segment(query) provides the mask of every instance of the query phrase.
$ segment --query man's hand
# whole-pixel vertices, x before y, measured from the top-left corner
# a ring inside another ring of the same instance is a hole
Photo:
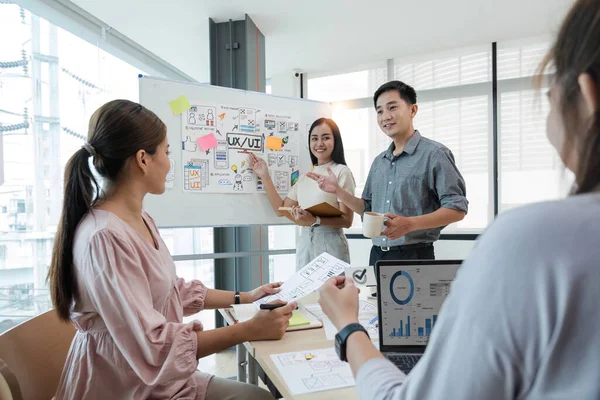
[[[387,237],[391,240],[396,240],[410,232],[416,229],[412,218],[408,217],[401,216],[389,213],[384,216],[388,219],[383,223],[387,227],[382,233],[382,235]]]
[[[324,312],[330,319],[335,326],[339,331],[349,324],[358,322],[358,307],[359,301],[358,297],[359,291],[356,287],[352,278],[348,277],[337,276],[331,278],[324,283],[319,290],[320,297],[319,302]]]
[[[320,189],[328,193],[336,194],[339,189],[339,186],[337,178],[333,172],[330,167],[327,167],[328,174],[327,176],[319,174],[313,172],[309,172],[305,175],[317,182]]]

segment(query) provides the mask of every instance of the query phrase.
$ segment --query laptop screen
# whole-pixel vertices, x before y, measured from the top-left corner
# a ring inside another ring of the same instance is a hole
[[[382,348],[389,346],[416,346],[421,347],[426,345],[435,326],[439,311],[450,290],[450,286],[462,261],[431,261],[384,261],[377,264],[380,339]]]

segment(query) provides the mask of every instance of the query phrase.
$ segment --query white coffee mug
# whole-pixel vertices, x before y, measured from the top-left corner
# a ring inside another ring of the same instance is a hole
[[[376,238],[380,236],[384,226],[384,215],[379,213],[371,212],[365,212],[363,216],[363,236],[370,238]]]

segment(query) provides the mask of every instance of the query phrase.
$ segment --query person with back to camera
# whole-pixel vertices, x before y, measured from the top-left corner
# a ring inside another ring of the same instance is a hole
[[[249,321],[205,332],[199,320],[182,324],[182,318],[205,309],[225,308],[234,303],[248,303],[279,291],[279,283],[264,285],[250,292],[242,293],[209,289],[198,280],[187,282],[177,276],[174,262],[152,218],[141,209],[145,194],[162,194],[165,190],[165,180],[170,167],[165,124],[153,113],[141,105],[125,100],[114,100],[100,107],[90,119],[88,141],[70,159],[65,169],[65,186],[62,214],[55,241],[49,277],[52,300],[60,319],[73,322],[77,330],[67,357],[56,395],[56,400],[67,399],[273,399],[270,393],[256,386],[211,376],[197,371],[198,359],[246,341],[280,339],[284,334],[296,304],[290,303],[272,311],[260,311]],[[102,191],[88,163],[91,156],[96,172],[106,181]]]
[[[351,324],[358,321],[358,295],[352,279],[333,278],[325,283],[320,292],[320,305],[343,335],[338,333],[340,355],[345,353],[356,378],[357,390],[362,400],[511,399],[533,400],[550,399],[600,400],[600,313],[598,291],[600,280],[600,134],[600,0],[578,0],[565,19],[555,42],[540,69],[540,78],[550,67],[554,70],[549,89],[550,110],[547,121],[547,135],[567,168],[575,173],[574,193],[566,199],[527,206],[501,214],[482,236],[460,269],[439,315],[424,355],[407,377],[374,347],[369,337]]]
[[[324,251],[350,264],[349,246],[342,228],[348,228],[352,225],[353,213],[348,207],[338,201],[336,196],[320,190],[315,182],[303,175],[291,189],[286,198],[282,200],[275,187],[270,176],[267,164],[264,160],[251,153],[249,157],[250,166],[263,181],[268,199],[275,213],[279,216],[285,216],[298,225],[302,227],[302,234],[296,250],[296,267],[298,271]],[[329,169],[335,178],[337,183],[348,192],[354,193],[355,183],[352,173],[346,164],[342,139],[339,128],[333,120],[326,118],[318,118],[309,129],[308,141],[313,171],[318,171],[323,173]],[[340,217],[319,217],[313,215],[305,209],[322,202],[326,202],[345,213]],[[292,207],[291,212],[279,211],[279,207]]]

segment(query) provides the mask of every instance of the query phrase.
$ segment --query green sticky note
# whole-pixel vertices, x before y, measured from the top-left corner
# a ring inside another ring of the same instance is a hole
[[[176,99],[171,101],[168,103],[174,115],[179,115],[191,108],[191,104],[185,95],[182,95]]]
[[[298,326],[309,325],[310,321],[307,319],[301,314],[294,312],[289,322],[289,326],[292,327]]]

